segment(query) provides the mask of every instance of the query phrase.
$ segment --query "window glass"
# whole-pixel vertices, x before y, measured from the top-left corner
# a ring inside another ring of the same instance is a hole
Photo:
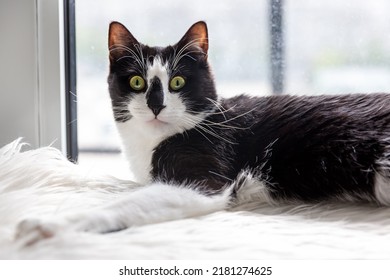
[[[341,1],[331,0],[318,0],[314,1],[298,0],[285,0],[285,37],[286,69],[285,73],[286,85],[286,92],[300,94],[375,92],[390,92],[390,21],[388,14],[390,7],[390,1],[386,0],[367,1],[363,0],[345,0]]]

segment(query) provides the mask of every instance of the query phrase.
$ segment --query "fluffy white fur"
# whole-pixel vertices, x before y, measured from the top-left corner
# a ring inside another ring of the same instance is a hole
[[[252,259],[256,258],[279,259],[293,259],[308,258],[313,259],[389,258],[389,253],[386,245],[390,237],[390,209],[367,205],[342,204],[296,205],[272,205],[262,202],[246,203],[229,211],[217,209],[222,205],[216,204],[213,213],[194,212],[193,216],[181,212],[166,200],[161,198],[173,214],[172,218],[182,218],[143,226],[142,209],[133,211],[137,225],[120,232],[101,234],[64,229],[58,232],[54,236],[28,246],[30,235],[15,240],[16,228],[19,221],[28,218],[56,221],[58,217],[71,216],[78,212],[86,213],[101,207],[109,208],[112,203],[123,200],[124,196],[135,195],[137,199],[139,186],[131,182],[118,180],[112,177],[92,173],[68,162],[55,148],[44,148],[20,152],[22,145],[17,141],[0,149],[0,248],[0,258],[7,259],[176,259]],[[178,189],[184,196],[183,204],[191,203],[210,206],[206,200],[186,196],[186,190]],[[251,201],[254,196],[263,194],[249,191],[241,194],[243,200]],[[146,192],[158,191],[168,186],[152,185],[145,188]],[[160,219],[161,209],[156,207],[150,215],[156,219]],[[140,200],[133,203],[143,205]],[[246,183],[252,183],[249,177]]]

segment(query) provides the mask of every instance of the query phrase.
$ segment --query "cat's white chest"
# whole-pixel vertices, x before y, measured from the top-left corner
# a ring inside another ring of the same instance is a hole
[[[145,124],[141,125],[137,120],[132,119],[124,123],[117,123],[117,127],[122,141],[123,151],[130,165],[131,170],[137,182],[143,184],[151,183],[152,160],[154,149],[167,137],[163,137],[158,131],[150,128]]]

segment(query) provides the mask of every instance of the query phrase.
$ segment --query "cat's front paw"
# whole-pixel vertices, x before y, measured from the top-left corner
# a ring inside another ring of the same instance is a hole
[[[43,221],[36,219],[27,219],[20,222],[17,227],[16,232],[15,238],[18,240],[22,240],[24,244],[28,246],[33,244],[41,240],[51,238],[56,235],[61,231],[62,227],[60,223],[56,222],[48,221]]]
[[[118,227],[116,223],[111,220],[109,214],[108,216],[103,212],[96,211],[90,212],[78,213],[73,215],[57,217],[56,219],[41,220],[35,219],[27,219],[19,223],[17,227],[15,236],[16,240],[21,240],[22,243],[26,245],[31,245],[39,241],[51,238],[57,235],[61,232],[69,231],[97,233],[107,233],[123,229],[123,227]]]

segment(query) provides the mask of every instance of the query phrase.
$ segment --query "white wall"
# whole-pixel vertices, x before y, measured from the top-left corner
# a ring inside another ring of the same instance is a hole
[[[1,146],[18,137],[22,137],[33,147],[48,145],[54,142],[54,146],[62,149],[65,153],[64,106],[63,97],[64,93],[63,48],[63,21],[62,0],[0,0],[0,142]]]

